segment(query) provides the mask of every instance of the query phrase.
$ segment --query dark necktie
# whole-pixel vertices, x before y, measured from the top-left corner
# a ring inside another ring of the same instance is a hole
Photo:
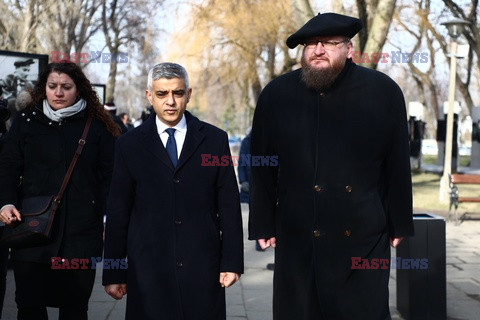
[[[171,161],[174,167],[176,167],[178,161],[177,150],[176,139],[175,141],[174,133],[176,129],[172,128],[169,128],[165,130],[167,132],[169,136],[166,145],[166,150]]]

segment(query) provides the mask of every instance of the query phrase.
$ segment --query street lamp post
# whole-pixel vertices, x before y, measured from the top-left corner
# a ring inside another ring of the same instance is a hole
[[[454,19],[441,24],[447,27],[449,35],[451,38],[451,50],[450,71],[447,118],[446,129],[445,154],[443,173],[440,183],[440,201],[446,202],[448,198],[449,180],[449,175],[451,174],[452,162],[453,131],[453,121],[454,115],[453,115],[455,92],[456,69],[457,39],[462,34],[464,27],[470,22],[460,19]]]

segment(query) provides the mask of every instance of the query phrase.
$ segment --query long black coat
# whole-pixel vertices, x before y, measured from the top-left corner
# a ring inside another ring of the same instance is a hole
[[[347,60],[347,64],[330,91],[321,94],[307,88],[300,79],[300,70],[293,71],[270,82],[260,95],[253,122],[251,155],[279,155],[279,166],[252,166],[249,239],[276,237],[274,288],[274,319],[320,319],[350,320],[354,319],[377,320],[388,318],[388,286],[389,270],[352,270],[352,257],[390,259],[389,237],[409,236],[413,234],[411,182],[406,114],[403,95],[399,87],[387,76],[379,72],[359,67]],[[313,310],[317,304],[321,310]]]
[[[156,115],[152,114],[145,123],[123,135],[117,142],[113,178],[107,208],[105,259],[120,259],[128,256],[128,270],[104,269],[103,284],[127,283],[127,319],[198,320],[225,319],[225,293],[219,282],[220,271],[243,273],[243,235],[238,189],[233,166],[202,166],[202,154],[218,155],[230,155],[227,134],[216,127],[200,121],[186,111],[187,133],[176,170],[172,165],[158,134],[155,119]]]
[[[47,263],[51,263],[51,257],[76,258],[84,258],[101,257],[103,245],[103,216],[105,211],[106,199],[113,169],[114,145],[115,139],[100,120],[93,119],[83,151],[77,162],[55,218],[52,233],[53,243],[43,246],[12,251],[14,260]],[[60,122],[51,121],[43,113],[40,107],[22,111],[15,119],[7,137],[3,151],[0,157],[0,207],[6,204],[14,204],[18,207],[22,197],[29,197],[57,194],[82,134],[87,119],[85,110]],[[21,176],[23,180],[17,189]]]

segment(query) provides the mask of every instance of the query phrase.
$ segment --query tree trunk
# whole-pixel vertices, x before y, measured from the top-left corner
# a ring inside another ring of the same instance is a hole
[[[314,16],[315,16],[315,14],[312,9],[309,0],[291,0],[292,6],[293,7],[295,20],[299,28]]]
[[[114,102],[114,96],[116,79],[117,69],[117,59],[113,58],[111,58],[110,63],[110,68],[107,85],[106,88],[106,98],[105,102]]]
[[[26,10],[23,21],[22,20],[23,28],[21,37],[21,41],[19,51],[24,52],[29,52],[31,47],[33,46],[34,38],[36,38],[32,36],[35,30],[35,22],[36,18],[35,13],[35,1],[31,1],[26,4]]]
[[[364,26],[362,30],[359,31],[358,38],[358,46],[360,51],[363,52],[368,39],[369,22],[369,18],[368,14],[367,7],[365,0],[356,0],[357,9],[359,14],[359,18],[363,23]]]
[[[258,74],[255,69],[255,76],[251,85],[251,89],[253,94],[253,98],[256,104],[256,101],[257,103],[259,97],[262,90],[262,88],[260,80]]]
[[[343,1],[341,0],[332,0],[332,6],[333,12],[340,14],[344,14],[344,10],[345,12],[343,5]]]
[[[395,8],[396,0],[380,0],[377,7],[376,14],[373,20],[372,24],[369,29],[368,35],[368,39],[366,43],[365,48],[363,52],[368,54],[369,58],[374,53],[379,53],[382,49],[387,37],[388,32],[393,16]],[[378,62],[371,61],[361,64],[364,66],[370,68],[376,69]]]

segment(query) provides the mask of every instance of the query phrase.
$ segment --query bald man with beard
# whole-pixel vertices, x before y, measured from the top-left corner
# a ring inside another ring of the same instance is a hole
[[[388,283],[389,277],[390,246],[396,247],[404,237],[413,235],[411,180],[406,112],[403,94],[398,85],[385,74],[358,66],[352,61],[353,47],[351,39],[363,26],[359,19],[333,13],[318,14],[286,40],[290,49],[303,44],[302,68],[283,75],[270,82],[261,93],[254,115],[251,145],[252,156],[278,156],[278,166],[255,166],[251,167],[249,239],[258,240],[263,249],[275,247],[275,257],[273,320],[332,320],[390,320]],[[387,262],[380,266],[379,261]]]

